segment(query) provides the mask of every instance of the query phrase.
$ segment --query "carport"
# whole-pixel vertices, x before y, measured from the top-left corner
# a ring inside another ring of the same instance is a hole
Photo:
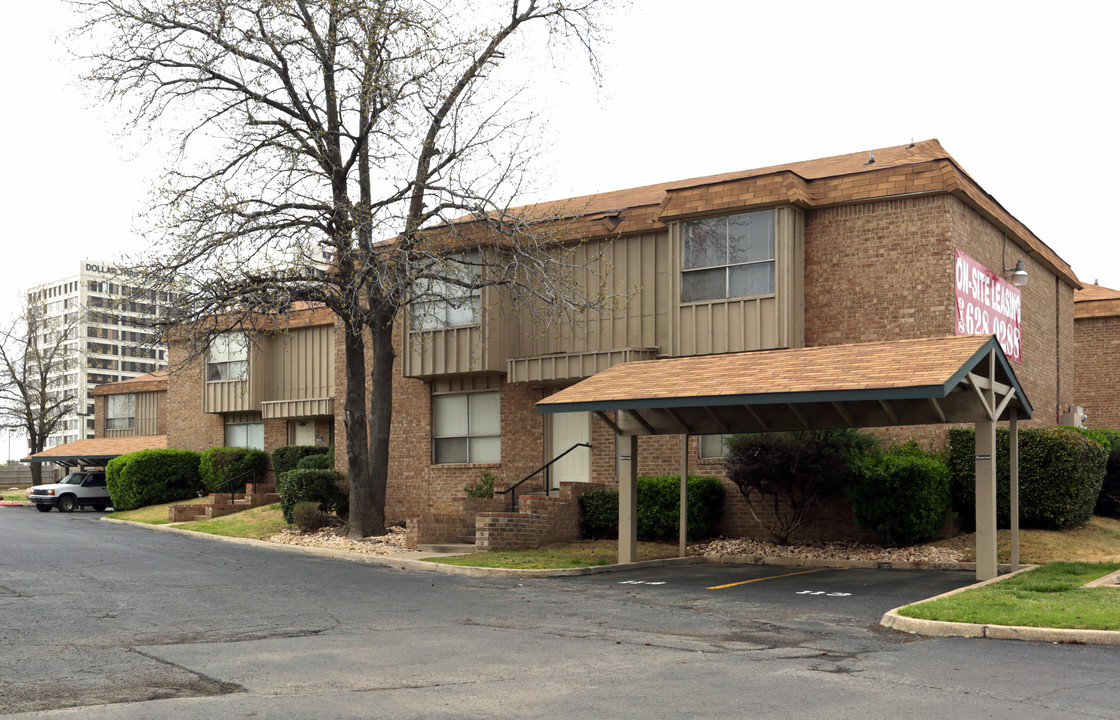
[[[996,535],[996,423],[1005,420],[1010,424],[1012,566],[1018,565],[1018,419],[1030,419],[1033,410],[995,336],[959,336],[949,337],[662,359],[618,364],[536,403],[540,413],[592,412],[628,441],[629,471],[619,478],[619,563],[636,560],[636,495],[639,437],[643,435],[681,435],[680,549],[684,555],[687,509],[688,435],[719,434],[936,424],[974,423],[976,431],[976,575],[981,581],[998,575]]]
[[[51,462],[67,468],[102,467],[110,460],[122,455],[148,449],[167,448],[167,435],[148,436],[127,436],[123,437],[82,439],[54,447],[21,459],[24,463],[36,463]]]

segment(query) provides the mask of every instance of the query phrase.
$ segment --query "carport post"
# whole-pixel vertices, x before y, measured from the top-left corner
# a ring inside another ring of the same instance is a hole
[[[976,511],[976,578],[981,581],[996,577],[998,573],[996,519],[996,423],[989,418],[975,422],[975,489]]]
[[[637,483],[639,459],[638,454],[638,435],[631,435],[627,437],[629,444],[629,471],[625,477],[619,476],[619,528],[618,563],[634,563],[637,558],[636,516],[637,508]]]
[[[1009,458],[1010,492],[1011,554],[1010,560],[1012,573],[1019,569],[1019,484],[1018,472],[1019,468],[1018,425],[1017,409],[1012,407],[1009,411]]]
[[[684,433],[681,437],[681,458],[679,516],[679,557],[685,557],[687,553],[687,525],[688,503],[688,476],[689,472],[688,451],[689,435]]]

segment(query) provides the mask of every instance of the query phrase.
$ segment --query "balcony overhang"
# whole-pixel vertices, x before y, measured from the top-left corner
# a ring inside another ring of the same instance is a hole
[[[630,347],[621,349],[581,353],[557,354],[523,358],[514,358],[507,361],[507,381],[525,383],[563,383],[590,377],[611,367],[630,362],[657,359],[659,348],[640,348]]]
[[[261,402],[262,419],[279,419],[333,416],[333,398],[328,398],[301,399]]]

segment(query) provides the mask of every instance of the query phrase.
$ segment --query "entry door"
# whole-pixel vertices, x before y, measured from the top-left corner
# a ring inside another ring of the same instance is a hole
[[[576,443],[590,443],[591,414],[586,412],[551,413],[551,459],[556,457]],[[557,488],[560,482],[590,482],[590,448],[580,447],[574,450],[552,465],[550,469],[551,484],[553,488]]]
[[[299,421],[294,424],[294,445],[302,445],[311,446],[315,445],[315,426],[313,421]]]

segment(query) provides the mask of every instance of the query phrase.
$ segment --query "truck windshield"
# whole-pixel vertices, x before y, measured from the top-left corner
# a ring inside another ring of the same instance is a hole
[[[63,478],[60,482],[60,484],[69,484],[80,485],[85,478],[85,474],[70,474]]]

